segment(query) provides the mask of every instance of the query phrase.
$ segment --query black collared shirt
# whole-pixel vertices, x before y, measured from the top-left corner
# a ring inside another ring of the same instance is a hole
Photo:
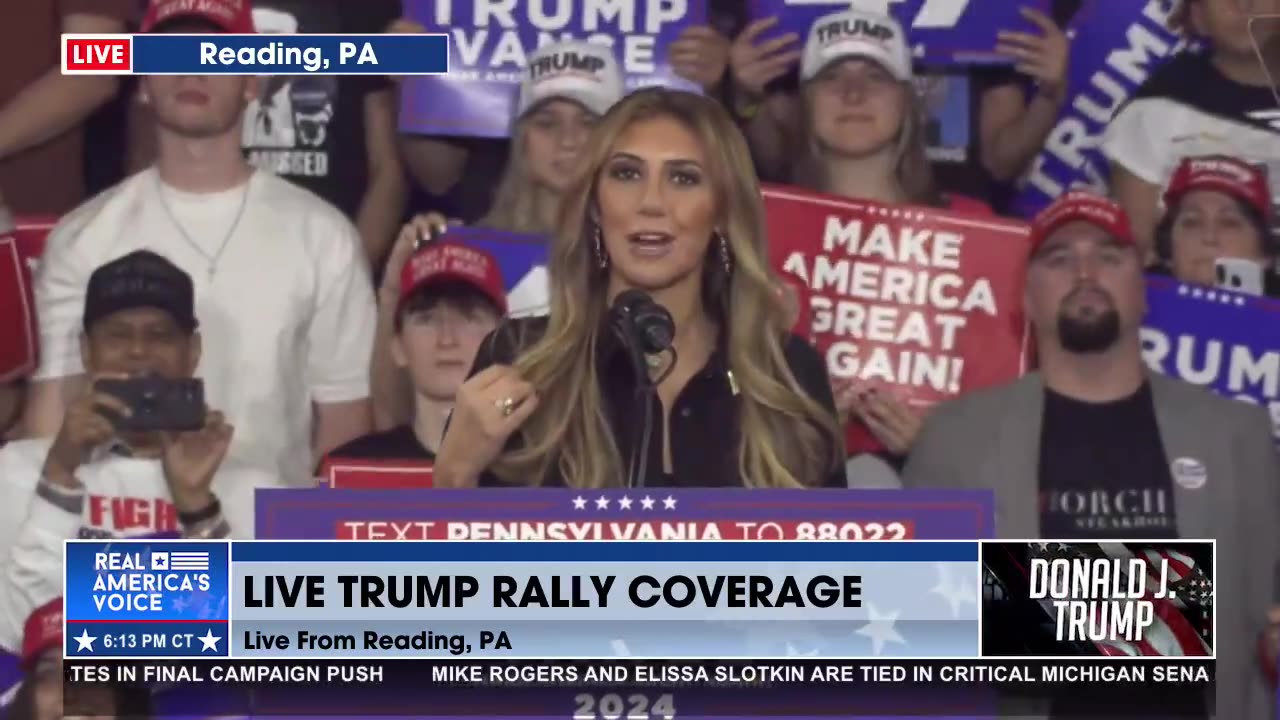
[[[677,396],[670,413],[669,434],[673,473],[663,473],[663,411],[660,401],[649,393],[653,407],[645,486],[654,487],[741,487],[745,484],[738,471],[739,427],[740,405],[721,342],[702,370],[693,376]],[[630,448],[640,440],[634,429],[643,421],[643,408],[636,396],[637,378],[621,344],[608,332],[601,332],[597,355],[609,420],[624,466],[630,456]],[[546,328],[546,318],[511,319],[482,342],[472,372],[472,376],[493,364],[511,364],[520,352],[539,339]],[[813,347],[797,336],[788,335],[784,343],[784,355],[798,383],[810,396],[834,414],[834,398],[822,358]],[[843,463],[835,463],[828,474],[814,483],[827,487],[844,488],[848,487]],[[506,483],[487,472],[480,478],[481,487],[507,487]],[[564,479],[557,474],[541,483],[545,487],[565,487]],[[628,480],[625,475],[618,479],[619,486]]]

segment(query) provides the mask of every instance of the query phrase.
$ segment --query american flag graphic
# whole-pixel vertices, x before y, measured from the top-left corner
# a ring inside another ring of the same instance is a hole
[[[1140,641],[1117,640],[1095,643],[1103,655],[1123,656],[1205,657],[1211,655],[1212,632],[1213,584],[1202,564],[1185,552],[1174,547],[1131,543],[1084,543],[1038,542],[1030,544],[1030,557],[1049,560],[1110,559],[1123,561],[1121,568],[1127,579],[1130,560],[1140,560],[1147,573],[1147,599],[1154,603],[1155,619]],[[1162,561],[1168,561],[1169,591],[1174,597],[1159,599],[1151,597],[1158,591],[1162,569]],[[1055,612],[1050,601],[1040,601],[1051,615]]]

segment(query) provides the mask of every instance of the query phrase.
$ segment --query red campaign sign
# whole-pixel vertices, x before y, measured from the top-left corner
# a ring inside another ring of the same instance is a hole
[[[14,235],[0,236],[0,340],[0,382],[10,382],[35,372],[38,359],[38,341],[31,273],[19,248],[18,241]]]
[[[922,207],[890,206],[811,193],[787,187],[767,187],[763,190],[771,265],[804,283],[809,301],[809,338],[824,355],[833,383],[853,379],[878,383],[898,392],[915,408],[924,409],[964,392],[1012,381],[1028,370],[1030,331],[1021,307],[1030,236],[1026,224],[987,216],[971,216]],[[847,440],[849,453],[879,450],[880,446],[859,422],[849,428]]]
[[[31,216],[15,218],[16,229],[14,234],[17,239],[19,248],[33,272],[35,264],[43,254],[47,238],[57,222],[57,218]]]
[[[322,467],[321,475],[332,489],[403,489],[430,488],[433,484],[433,465],[429,462],[418,462],[398,460],[370,460],[335,459],[326,461]]]
[[[35,265],[43,251],[45,239],[56,222],[52,219],[37,218],[17,221],[15,231],[0,235],[0,382],[10,382],[35,372],[38,362],[38,337],[33,290],[33,280]]]

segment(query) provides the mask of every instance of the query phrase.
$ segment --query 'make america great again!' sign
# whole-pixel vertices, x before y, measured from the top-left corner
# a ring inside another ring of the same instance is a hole
[[[922,409],[967,391],[1010,381],[1026,371],[1029,358],[1029,334],[1022,310],[1022,294],[1029,242],[1028,228],[1021,223],[910,206],[891,206],[797,191],[792,188],[766,188],[764,192],[771,261],[775,268],[803,283],[809,297],[810,339],[824,355],[832,381],[856,380],[873,382],[897,392],[911,405]],[[874,448],[855,427],[848,438],[851,450]]]

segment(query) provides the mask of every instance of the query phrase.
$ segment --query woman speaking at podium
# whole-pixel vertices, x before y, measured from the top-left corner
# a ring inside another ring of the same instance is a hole
[[[550,316],[508,321],[483,342],[470,378],[461,388],[435,467],[437,487],[534,486],[583,488],[636,487],[846,487],[839,429],[823,360],[811,346],[786,331],[788,319],[766,258],[762,203],[747,146],[726,114],[714,101],[689,93],[652,88],[634,93],[613,107],[593,129],[562,210],[558,232],[549,249]]]

